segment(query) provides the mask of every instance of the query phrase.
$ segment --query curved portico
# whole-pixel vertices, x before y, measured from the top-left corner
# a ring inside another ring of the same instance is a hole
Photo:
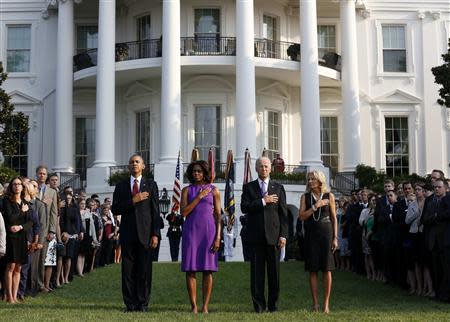
[[[234,130],[228,131],[227,148],[233,148],[239,164],[244,148],[249,147],[255,157],[267,142],[267,135],[261,130],[267,120],[265,114],[259,110],[265,96],[270,103],[265,103],[279,106],[285,123],[295,127],[308,135],[308,144],[298,142],[298,137],[306,138],[300,133],[283,135],[283,152],[295,151],[295,157],[285,157],[308,166],[320,166],[322,162],[320,152],[320,88],[342,88],[342,94],[344,118],[357,122],[359,118],[358,88],[355,79],[354,55],[356,42],[348,41],[342,42],[341,53],[349,53],[350,59],[342,58],[342,68],[339,54],[318,56],[316,31],[317,19],[316,1],[298,2],[298,19],[300,23],[295,33],[302,39],[291,37],[290,41],[267,39],[264,33],[253,29],[255,2],[240,0],[235,2],[235,15],[234,28],[230,28],[228,35],[211,38],[196,35],[192,37],[179,33],[183,18],[175,19],[186,8],[177,1],[163,1],[158,9],[161,13],[161,37],[138,41],[124,42],[124,33],[116,32],[116,37],[112,36],[113,24],[101,28],[101,18],[98,31],[99,49],[88,49],[77,53],[74,60],[73,90],[97,87],[96,117],[114,125],[121,122],[120,113],[129,114],[120,96],[135,83],[151,83],[153,99],[148,108],[159,129],[157,147],[153,149],[160,157],[151,159],[157,164],[175,164],[177,152],[185,142],[183,138],[191,124],[187,123],[189,109],[183,106],[185,97],[182,89],[185,82],[200,75],[213,75],[235,84],[232,95],[226,94],[224,100],[213,98],[206,88],[197,95],[211,97],[211,101],[220,102],[226,101],[227,109],[222,109],[221,116],[227,119],[223,125]],[[96,158],[94,164],[96,168],[107,168],[116,163],[123,163],[125,148],[116,145],[117,151],[107,149],[99,143],[118,136],[115,126],[102,126],[96,126]],[[354,21],[355,9],[350,0],[332,4],[337,8],[341,7],[341,29],[351,33],[355,27]],[[349,169],[359,161],[359,149],[345,151],[345,169]],[[352,128],[344,132],[344,141],[359,145],[359,128]],[[266,94],[259,89],[281,84],[283,94]],[[128,13],[122,9],[118,10],[118,26]],[[159,178],[157,165],[155,176],[164,182],[172,180],[173,174]],[[96,188],[104,182],[106,178],[97,178]],[[104,4],[100,0],[99,13],[101,17]],[[57,160],[63,150],[56,150]],[[101,43],[108,50],[102,52]],[[216,91],[217,97],[221,96],[220,91]],[[72,115],[61,115],[63,119]],[[229,2],[226,10],[231,11]],[[114,122],[114,115],[120,118]],[[350,77],[341,75],[341,71]],[[114,103],[114,97],[120,101]],[[106,177],[108,171],[102,171]],[[107,97],[109,103],[103,101]],[[155,81],[160,79],[160,85]]]

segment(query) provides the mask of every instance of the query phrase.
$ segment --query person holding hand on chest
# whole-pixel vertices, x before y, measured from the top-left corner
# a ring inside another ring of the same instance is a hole
[[[286,201],[286,193],[282,185],[270,179],[271,163],[267,157],[261,157],[256,160],[256,170],[258,174],[258,179],[250,182],[243,186],[243,192],[241,198],[241,209],[242,213],[247,214],[247,235],[248,241],[253,247],[253,252],[251,258],[251,291],[253,304],[255,312],[260,313],[264,312],[267,308],[271,312],[277,311],[277,304],[279,296],[280,286],[280,249],[286,245],[286,240],[288,233],[288,225]],[[267,267],[268,287],[268,299],[266,303],[264,292],[265,288],[265,273]]]
[[[183,189],[181,195],[181,215],[186,219],[183,225],[182,238],[182,257],[181,270],[186,273],[186,284],[191,305],[191,311],[197,314],[196,283],[196,272],[202,272],[203,276],[202,286],[203,294],[203,300],[202,313],[208,313],[208,307],[211,295],[213,283],[212,273],[218,270],[218,251],[220,246],[221,216],[221,209],[220,194],[217,188],[210,183],[210,179],[208,171],[208,162],[201,160],[190,163],[187,169],[186,174],[191,184]]]
[[[328,192],[325,175],[319,171],[315,170],[307,173],[307,186],[306,193],[302,195],[300,203],[299,218],[304,221],[305,233],[305,270],[310,272],[309,279],[313,302],[312,311],[319,311],[318,296],[318,271],[322,271],[324,292],[323,313],[329,313],[329,301],[331,292],[332,278],[331,272],[334,268],[334,261],[333,254],[336,250],[338,246],[338,236],[334,194]]]
[[[130,178],[116,185],[113,196],[112,213],[122,215],[120,243],[122,250],[122,289],[123,299],[126,306],[125,312],[140,311],[144,312],[148,311],[152,280],[152,268],[151,253],[156,247],[160,238],[158,188],[156,183],[143,177],[142,173],[145,167],[143,158],[137,154],[133,154],[129,160]]]

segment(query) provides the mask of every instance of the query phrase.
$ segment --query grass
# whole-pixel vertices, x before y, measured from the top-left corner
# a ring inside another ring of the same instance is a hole
[[[94,271],[82,279],[77,278],[70,284],[50,294],[27,299],[24,303],[12,306],[0,302],[0,321],[7,321],[139,321],[271,321],[362,321],[450,321],[450,305],[435,302],[424,298],[409,296],[406,292],[390,286],[368,281],[364,278],[345,272],[335,272],[330,315],[309,312],[311,303],[306,273],[303,268],[303,263],[290,262],[281,264],[281,290],[279,304],[279,312],[256,315],[252,310],[249,286],[249,266],[245,263],[219,263],[219,272],[214,275],[214,287],[209,315],[201,315],[195,316],[188,311],[190,307],[184,281],[184,274],[180,272],[180,266],[176,263],[156,263],[153,267],[153,284],[150,313],[122,313],[123,307],[120,284],[120,265],[114,265]]]

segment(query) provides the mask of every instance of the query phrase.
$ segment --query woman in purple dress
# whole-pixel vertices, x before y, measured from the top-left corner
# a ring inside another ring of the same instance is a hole
[[[218,271],[218,256],[217,251],[220,245],[220,216],[221,212],[220,203],[220,195],[218,189],[210,183],[208,171],[208,163],[201,160],[193,162],[188,166],[186,174],[191,184],[187,187],[183,188],[181,199],[181,214],[186,219],[183,225],[182,240],[182,261],[181,268],[183,272],[186,272],[186,283],[193,314],[197,312],[196,285],[196,272],[203,272],[203,302],[202,313],[208,313],[208,306],[211,295],[213,282],[212,273]]]

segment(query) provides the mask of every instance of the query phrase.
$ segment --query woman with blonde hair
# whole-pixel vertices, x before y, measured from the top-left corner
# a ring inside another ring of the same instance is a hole
[[[317,170],[313,170],[307,174],[307,184],[306,193],[302,195],[300,203],[299,218],[304,221],[305,233],[305,270],[310,271],[309,280],[313,301],[312,310],[319,311],[318,296],[318,271],[322,271],[322,276],[324,291],[323,313],[329,313],[329,301],[331,292],[332,280],[331,272],[334,268],[334,261],[333,254],[338,246],[338,236],[336,214],[334,195],[328,191],[325,174]]]

